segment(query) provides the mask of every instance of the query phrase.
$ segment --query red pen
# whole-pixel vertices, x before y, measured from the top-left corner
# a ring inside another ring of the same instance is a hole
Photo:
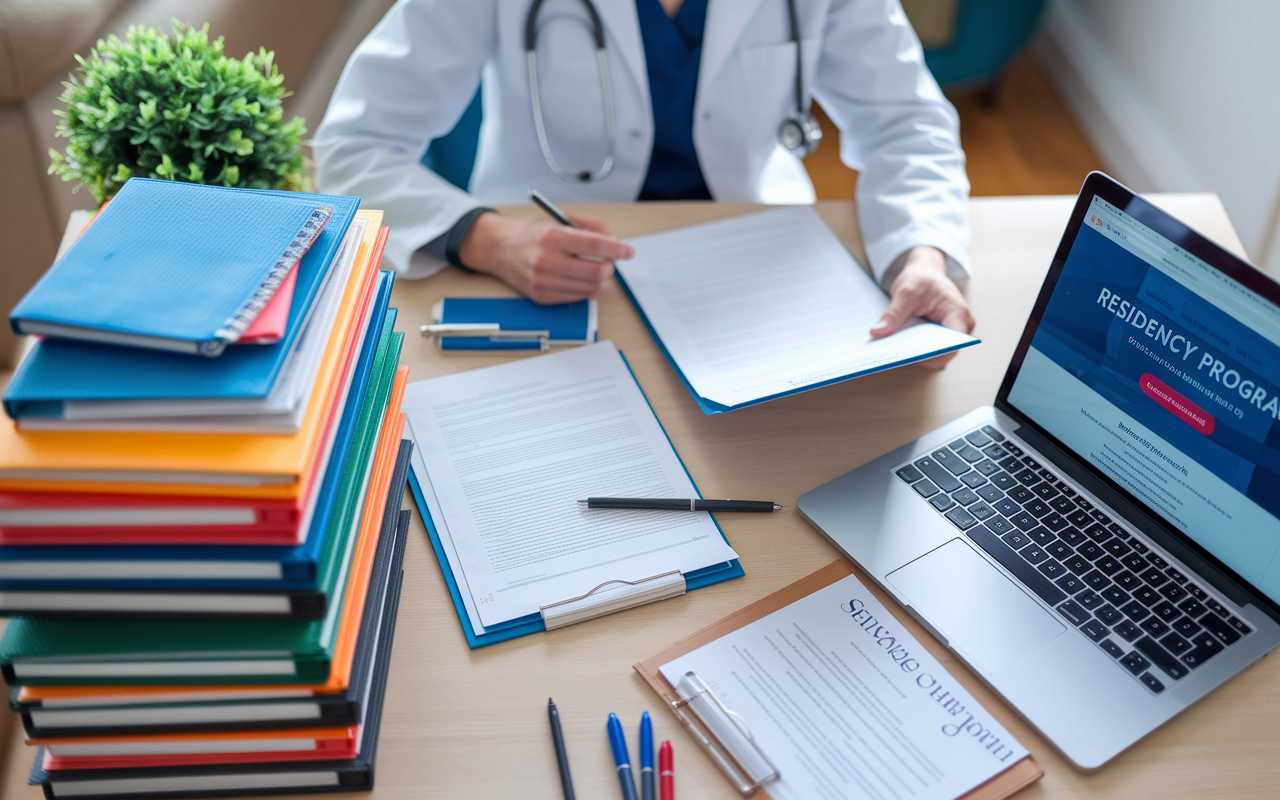
[[[659,765],[661,796],[661,800],[674,800],[675,796],[674,791],[673,755],[670,741],[664,741],[661,745],[659,751]]]

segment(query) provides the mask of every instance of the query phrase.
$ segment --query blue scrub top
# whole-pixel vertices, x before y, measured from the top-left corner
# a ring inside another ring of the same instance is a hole
[[[669,18],[658,0],[635,0],[645,53],[655,128],[653,152],[639,200],[691,200],[712,198],[703,176],[694,146],[692,132],[694,107],[708,0],[684,0],[675,17]]]

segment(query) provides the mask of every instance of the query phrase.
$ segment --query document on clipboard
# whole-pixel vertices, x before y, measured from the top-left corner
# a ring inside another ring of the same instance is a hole
[[[813,798],[912,798],[916,800],[1000,800],[1039,779],[1043,773],[1027,750],[944,669],[845,562],[838,561],[635,665],[635,669],[669,706],[696,741],[745,796],[761,790],[774,800]]]
[[[743,574],[735,553],[708,512],[587,510],[576,501],[596,493],[658,497],[699,495],[620,353],[610,342],[413,383],[406,390],[404,408],[415,443],[412,487],[472,647],[538,630],[551,629],[645,603],[676,596],[689,589]]]
[[[615,265],[621,283],[665,356],[705,414],[721,413],[938,356],[980,342],[973,336],[918,319],[889,337],[873,341],[869,332],[888,306],[889,299],[810,206],[798,206],[756,213],[629,239],[637,251],[634,258]]]

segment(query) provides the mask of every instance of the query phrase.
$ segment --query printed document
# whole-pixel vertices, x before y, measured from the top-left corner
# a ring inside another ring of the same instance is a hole
[[[582,595],[610,580],[636,581],[676,569],[685,573],[738,558],[707,512],[587,510],[576,502],[590,496],[697,497],[697,492],[620,354],[610,341],[581,348],[414,383],[407,388],[404,405],[430,486],[429,503],[446,551],[455,553],[459,591],[469,594],[468,615],[486,628],[539,612],[540,606]]]
[[[914,639],[854,576],[849,576],[659,668],[673,687],[689,670],[699,675],[725,706],[743,719],[757,745],[779,771],[779,778],[764,788],[774,800],[854,799],[887,800],[954,800],[1028,756],[1027,751]]]
[[[675,364],[699,396],[719,405],[734,407],[894,367],[977,343],[977,338],[920,320],[891,337],[872,341],[869,332],[888,306],[888,298],[811,207],[798,205],[630,239],[636,250],[635,259],[617,263],[617,270]]]

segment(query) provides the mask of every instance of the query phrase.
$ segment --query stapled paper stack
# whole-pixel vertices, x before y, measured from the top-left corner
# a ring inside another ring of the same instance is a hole
[[[50,797],[203,796],[369,788],[398,593],[407,514],[400,509],[411,450],[400,409],[407,373],[397,367],[402,342],[389,301],[394,276],[377,268],[386,238],[379,211],[359,211],[356,198],[130,181],[16,311],[11,324],[46,336],[31,348],[5,393],[5,410],[15,421],[0,427],[0,613],[13,616],[0,643],[0,667],[37,756],[31,777]],[[123,291],[103,309],[90,297],[55,324],[31,326],[35,310],[75,288],[59,276],[71,264],[84,275],[119,268],[120,276],[135,275],[143,261],[153,270],[203,273],[168,295],[156,281],[145,304]],[[203,327],[179,335],[155,320],[175,316],[166,305],[202,310]],[[190,263],[173,265],[174,242],[201,242]],[[246,276],[230,294],[216,277],[224,270]],[[262,216],[264,222],[239,240],[228,230]],[[146,220],[158,198],[168,199],[164,217]],[[128,320],[127,338],[102,320]],[[167,256],[152,252],[168,241]]]

